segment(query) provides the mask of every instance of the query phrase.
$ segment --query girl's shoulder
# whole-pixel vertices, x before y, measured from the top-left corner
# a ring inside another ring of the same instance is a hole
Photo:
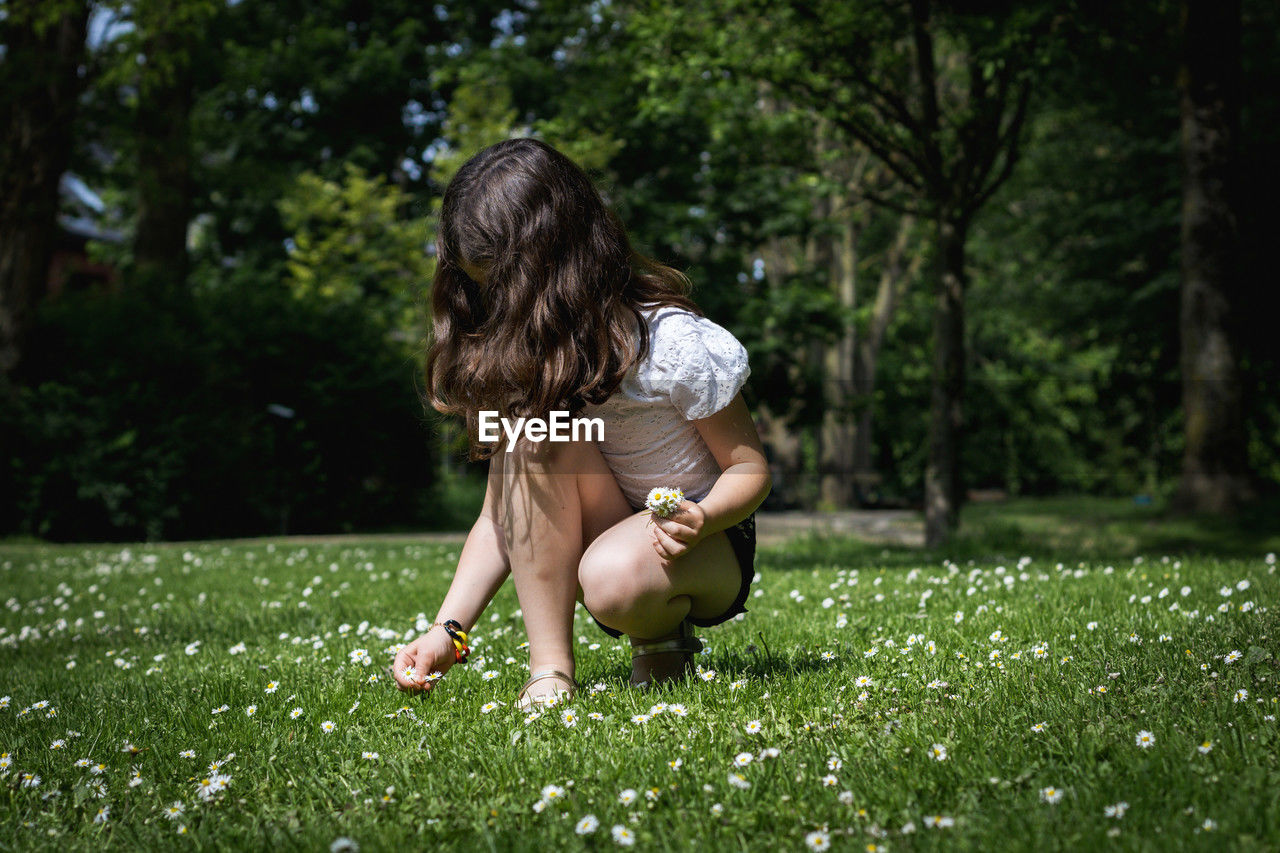
[[[637,379],[652,394],[670,398],[688,419],[707,417],[727,405],[740,389],[750,372],[746,349],[731,332],[713,321],[676,306],[653,305],[640,308],[649,328],[649,353],[637,367]]]

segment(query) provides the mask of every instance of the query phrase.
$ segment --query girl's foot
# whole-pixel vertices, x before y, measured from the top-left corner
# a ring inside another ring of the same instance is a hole
[[[633,686],[654,685],[679,679],[694,672],[693,655],[702,650],[703,646],[700,640],[692,634],[692,625],[685,619],[674,634],[651,640],[644,640],[632,637],[632,671],[630,682]]]
[[[516,708],[527,713],[537,707],[550,707],[572,698],[579,686],[573,677],[558,669],[552,668],[541,668],[533,673],[517,695]]]

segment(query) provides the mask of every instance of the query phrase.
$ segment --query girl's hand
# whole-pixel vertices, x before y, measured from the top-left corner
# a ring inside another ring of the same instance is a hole
[[[676,512],[665,518],[655,516],[653,520],[655,537],[653,545],[658,554],[667,560],[677,559],[696,546],[703,536],[703,532],[706,520],[706,512],[696,503],[685,499]]]
[[[432,673],[444,674],[456,661],[455,647],[448,632],[442,626],[434,626],[425,633],[402,648],[396,657],[392,669],[392,673],[401,692],[424,693],[431,690],[438,679],[430,679]]]

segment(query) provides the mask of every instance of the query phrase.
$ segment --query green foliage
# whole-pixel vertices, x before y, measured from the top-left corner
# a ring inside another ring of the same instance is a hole
[[[402,340],[416,344],[424,335],[421,295],[427,290],[435,266],[431,251],[433,225],[425,218],[402,219],[408,200],[406,194],[381,176],[369,177],[356,165],[348,163],[342,181],[329,181],[310,171],[299,175],[292,189],[278,202],[283,225],[292,232],[288,248],[289,283],[297,299],[332,303],[347,311],[364,310]]]
[[[415,393],[416,365],[387,340],[382,326],[352,306],[331,300],[299,300],[274,283],[246,276],[177,303],[100,295],[61,299],[43,310],[15,405],[0,411],[0,429],[12,503],[4,515],[5,529],[55,539],[148,539],[261,534],[266,532],[374,528],[430,524],[424,492],[432,482],[422,405]],[[293,409],[295,417],[285,420],[267,411],[272,403]]]

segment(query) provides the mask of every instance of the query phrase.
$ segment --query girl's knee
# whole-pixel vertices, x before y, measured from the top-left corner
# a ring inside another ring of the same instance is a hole
[[[641,576],[638,566],[628,564],[633,561],[606,554],[589,552],[579,563],[578,581],[582,591],[582,603],[595,616],[610,624],[607,617],[615,618],[643,605],[647,592],[640,580]]]

